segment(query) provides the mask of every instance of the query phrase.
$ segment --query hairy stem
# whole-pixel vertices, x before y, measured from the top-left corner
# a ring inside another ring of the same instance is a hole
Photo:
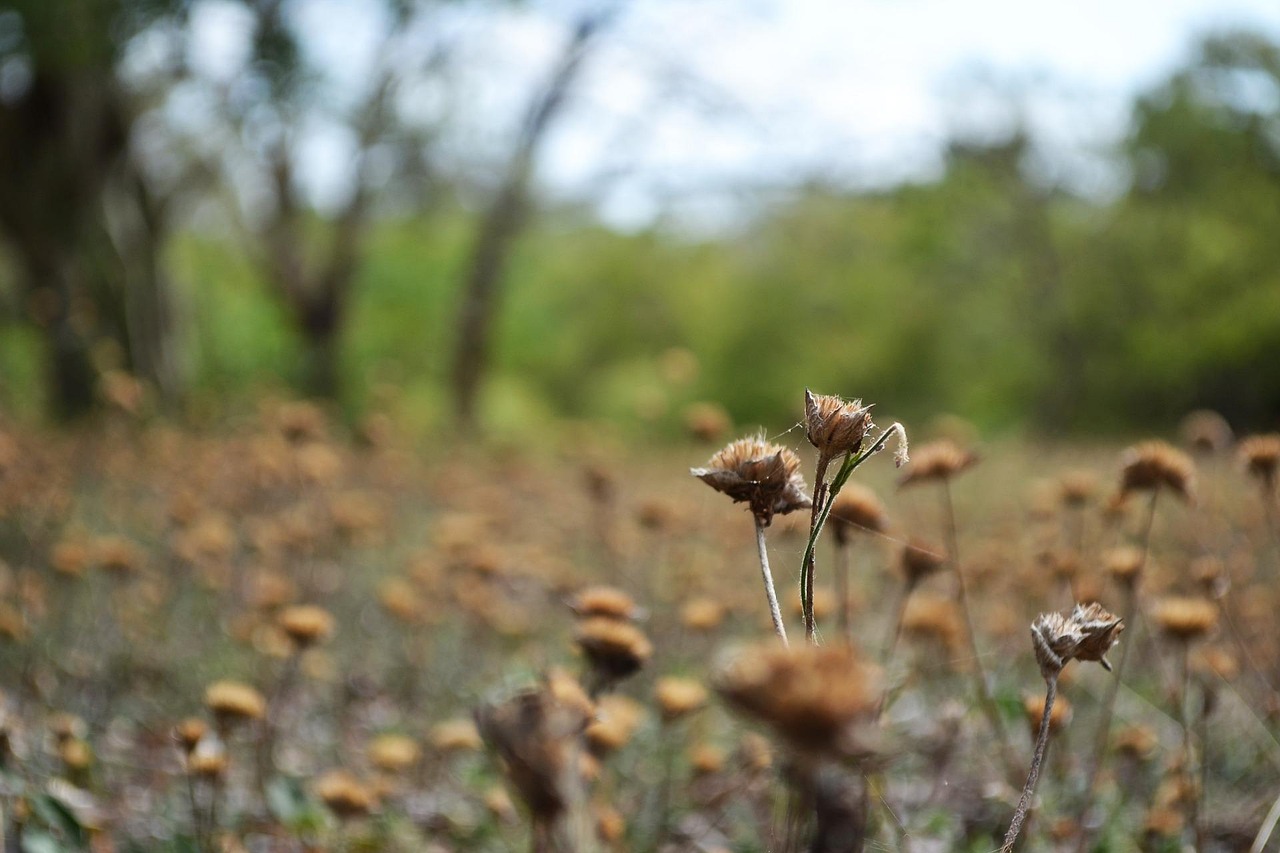
[[[785,647],[789,645],[775,590],[773,579],[769,564],[765,536],[765,527],[762,519],[756,516],[755,521],[757,546],[766,596],[775,631]]]
[[[1042,716],[1031,766],[1018,804],[1001,848],[1000,853],[1011,853],[1017,840],[1031,804],[1046,750],[1049,736],[1051,714],[1057,691],[1057,674],[1046,680],[1047,689],[1044,712]]]

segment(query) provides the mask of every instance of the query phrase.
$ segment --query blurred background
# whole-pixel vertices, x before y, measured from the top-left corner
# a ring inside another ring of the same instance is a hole
[[[439,0],[10,0],[0,3],[0,404],[7,419],[75,420],[108,406],[202,420],[250,406],[267,394],[325,397],[354,419],[377,409],[425,430],[455,423],[508,433],[597,418],[660,436],[724,418],[743,426],[794,422],[801,387],[877,401],[886,417],[927,418],[948,411],[985,429],[1067,434],[1163,429],[1196,407],[1216,408],[1241,429],[1276,428],[1280,407],[1280,6],[1266,0],[1040,4],[927,0],[635,0],[628,2]]]

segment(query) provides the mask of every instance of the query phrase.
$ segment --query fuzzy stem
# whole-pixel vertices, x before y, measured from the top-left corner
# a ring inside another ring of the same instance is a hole
[[[1049,736],[1051,714],[1057,691],[1057,673],[1046,680],[1047,689],[1044,712],[1042,716],[1034,754],[1027,779],[1018,804],[1003,843],[1000,853],[1011,853],[1014,847],[1031,804],[1046,750]]]
[[[816,645],[816,629],[813,608],[816,548],[807,548],[801,570],[800,591],[807,642]],[[831,458],[821,453],[816,464],[814,493],[812,504],[809,541],[816,543],[819,517],[827,492],[826,475]]]
[[[789,645],[781,613],[777,599],[772,575],[769,564],[765,536],[765,527],[762,519],[758,515],[755,519],[757,547],[766,596],[775,631],[785,647]]]
[[[974,679],[980,706],[999,743],[1007,765],[1012,773],[1014,764],[1010,759],[1008,738],[995,703],[991,695],[977,641],[969,606],[966,585],[960,563],[958,541],[958,528],[948,480],[944,479],[942,483],[943,507],[947,525],[948,547],[951,562],[957,583],[957,597],[964,620],[974,667]]]
[[[1114,676],[1104,701],[1084,791],[1086,797],[1095,790],[1098,779],[1105,762],[1110,728],[1119,689],[1130,649],[1135,642],[1121,643],[1119,657],[1114,668]],[[1133,626],[1138,602],[1138,585],[1148,557],[1150,539],[1159,491],[1155,489],[1152,493],[1142,531],[1139,567],[1127,588],[1127,596],[1122,620],[1126,626]],[[1078,822],[1082,830],[1075,853],[1084,853],[1091,839],[1091,833],[1083,818],[1089,807],[1087,799],[1081,808]]]

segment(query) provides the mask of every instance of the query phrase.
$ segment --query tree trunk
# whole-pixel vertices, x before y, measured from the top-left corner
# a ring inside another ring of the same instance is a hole
[[[533,164],[546,132],[565,103],[567,95],[580,71],[592,38],[611,19],[612,13],[589,13],[578,22],[545,86],[537,92],[531,104],[502,182],[481,221],[467,270],[457,325],[458,329],[453,360],[452,379],[455,416],[460,427],[466,430],[475,426],[480,387],[487,369],[492,346],[492,333],[508,262],[516,239],[526,223],[529,204],[528,189]]]

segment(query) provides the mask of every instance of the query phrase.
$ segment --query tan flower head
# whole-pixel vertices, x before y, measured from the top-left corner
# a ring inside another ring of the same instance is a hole
[[[1194,498],[1195,468],[1191,458],[1181,451],[1164,441],[1146,441],[1128,448],[1121,457],[1122,469],[1120,493],[1123,498],[1134,491],[1153,491],[1163,487],[1171,490],[1186,502]]]
[[[1070,660],[1098,661],[1108,671],[1112,667],[1104,657],[1117,640],[1124,627],[1122,620],[1095,603],[1086,606],[1077,604],[1069,614],[1053,613],[1041,614],[1030,627],[1037,661],[1046,680],[1056,677]]]
[[[1031,728],[1031,733],[1033,740],[1038,737],[1046,703],[1046,697],[1042,695],[1030,696],[1025,696],[1023,705],[1026,718]],[[1050,714],[1050,734],[1057,733],[1071,722],[1073,708],[1066,698],[1059,696],[1056,700]]]
[[[903,576],[909,588],[913,589],[926,578],[941,569],[946,563],[946,556],[940,548],[913,537],[904,544],[900,553],[900,564]]]
[[[957,475],[975,464],[979,459],[978,455],[971,451],[962,449],[949,439],[929,443],[917,449],[907,471],[898,481],[900,487],[922,482],[947,480]]]
[[[702,684],[693,679],[677,677],[664,677],[657,680],[654,691],[663,719],[670,722],[697,711],[705,705],[708,695]]]
[[[1060,479],[1060,495],[1062,502],[1065,506],[1078,508],[1086,505],[1096,489],[1096,477],[1089,471],[1078,470],[1065,472]]]
[[[1240,458],[1248,474],[1257,478],[1268,491],[1274,491],[1280,469],[1280,434],[1253,435],[1241,442],[1239,449]]]
[[[805,418],[807,438],[818,451],[820,458],[830,460],[848,453],[859,453],[866,434],[873,426],[870,415],[870,406],[863,406],[860,400],[846,401],[835,395],[816,395],[805,389]]]
[[[313,605],[297,605],[283,609],[277,619],[277,623],[298,649],[305,649],[325,640],[334,632],[334,618],[326,609]]]
[[[244,683],[224,680],[212,683],[205,690],[205,704],[218,720],[224,724],[238,721],[260,719],[265,716],[267,708],[265,699],[256,689]]]
[[[622,679],[637,672],[652,656],[653,646],[643,632],[632,624],[605,617],[593,617],[580,622],[575,632],[575,640],[599,675],[610,681]]]
[[[614,587],[604,586],[593,586],[581,590],[570,603],[570,607],[579,618],[604,617],[626,621],[636,618],[642,613],[631,597],[626,593]]]
[[[888,518],[883,504],[871,489],[856,483],[846,483],[834,501],[830,515],[833,533],[838,543],[846,544],[852,535],[860,531],[882,533],[888,528]]]
[[[1196,453],[1208,455],[1228,449],[1234,440],[1233,430],[1222,415],[1212,410],[1198,410],[1190,413],[1182,420],[1180,431],[1184,442]]]
[[[1212,631],[1216,626],[1218,618],[1218,608],[1210,601],[1200,598],[1174,596],[1161,599],[1156,603],[1153,614],[1154,621],[1164,633],[1177,640],[1185,642],[1203,637]]]
[[[368,747],[368,757],[371,764],[380,770],[393,774],[406,772],[416,765],[421,755],[421,748],[416,740],[405,735],[395,734],[382,734],[372,740]]]
[[[850,757],[868,757],[875,751],[863,724],[872,722],[881,697],[880,668],[864,661],[848,645],[806,646],[789,649],[770,644],[752,647],[738,656],[717,678],[716,690],[739,710],[766,723],[794,747],[805,751],[832,752]]]
[[[800,458],[792,451],[758,437],[737,439],[715,454],[704,468],[691,469],[691,473],[736,502],[747,502],[761,525],[767,525],[775,514],[783,514],[813,506],[800,470]]]
[[[314,784],[315,793],[324,804],[340,819],[344,820],[367,815],[374,808],[374,797],[371,790],[345,770],[331,770],[319,777]]]

